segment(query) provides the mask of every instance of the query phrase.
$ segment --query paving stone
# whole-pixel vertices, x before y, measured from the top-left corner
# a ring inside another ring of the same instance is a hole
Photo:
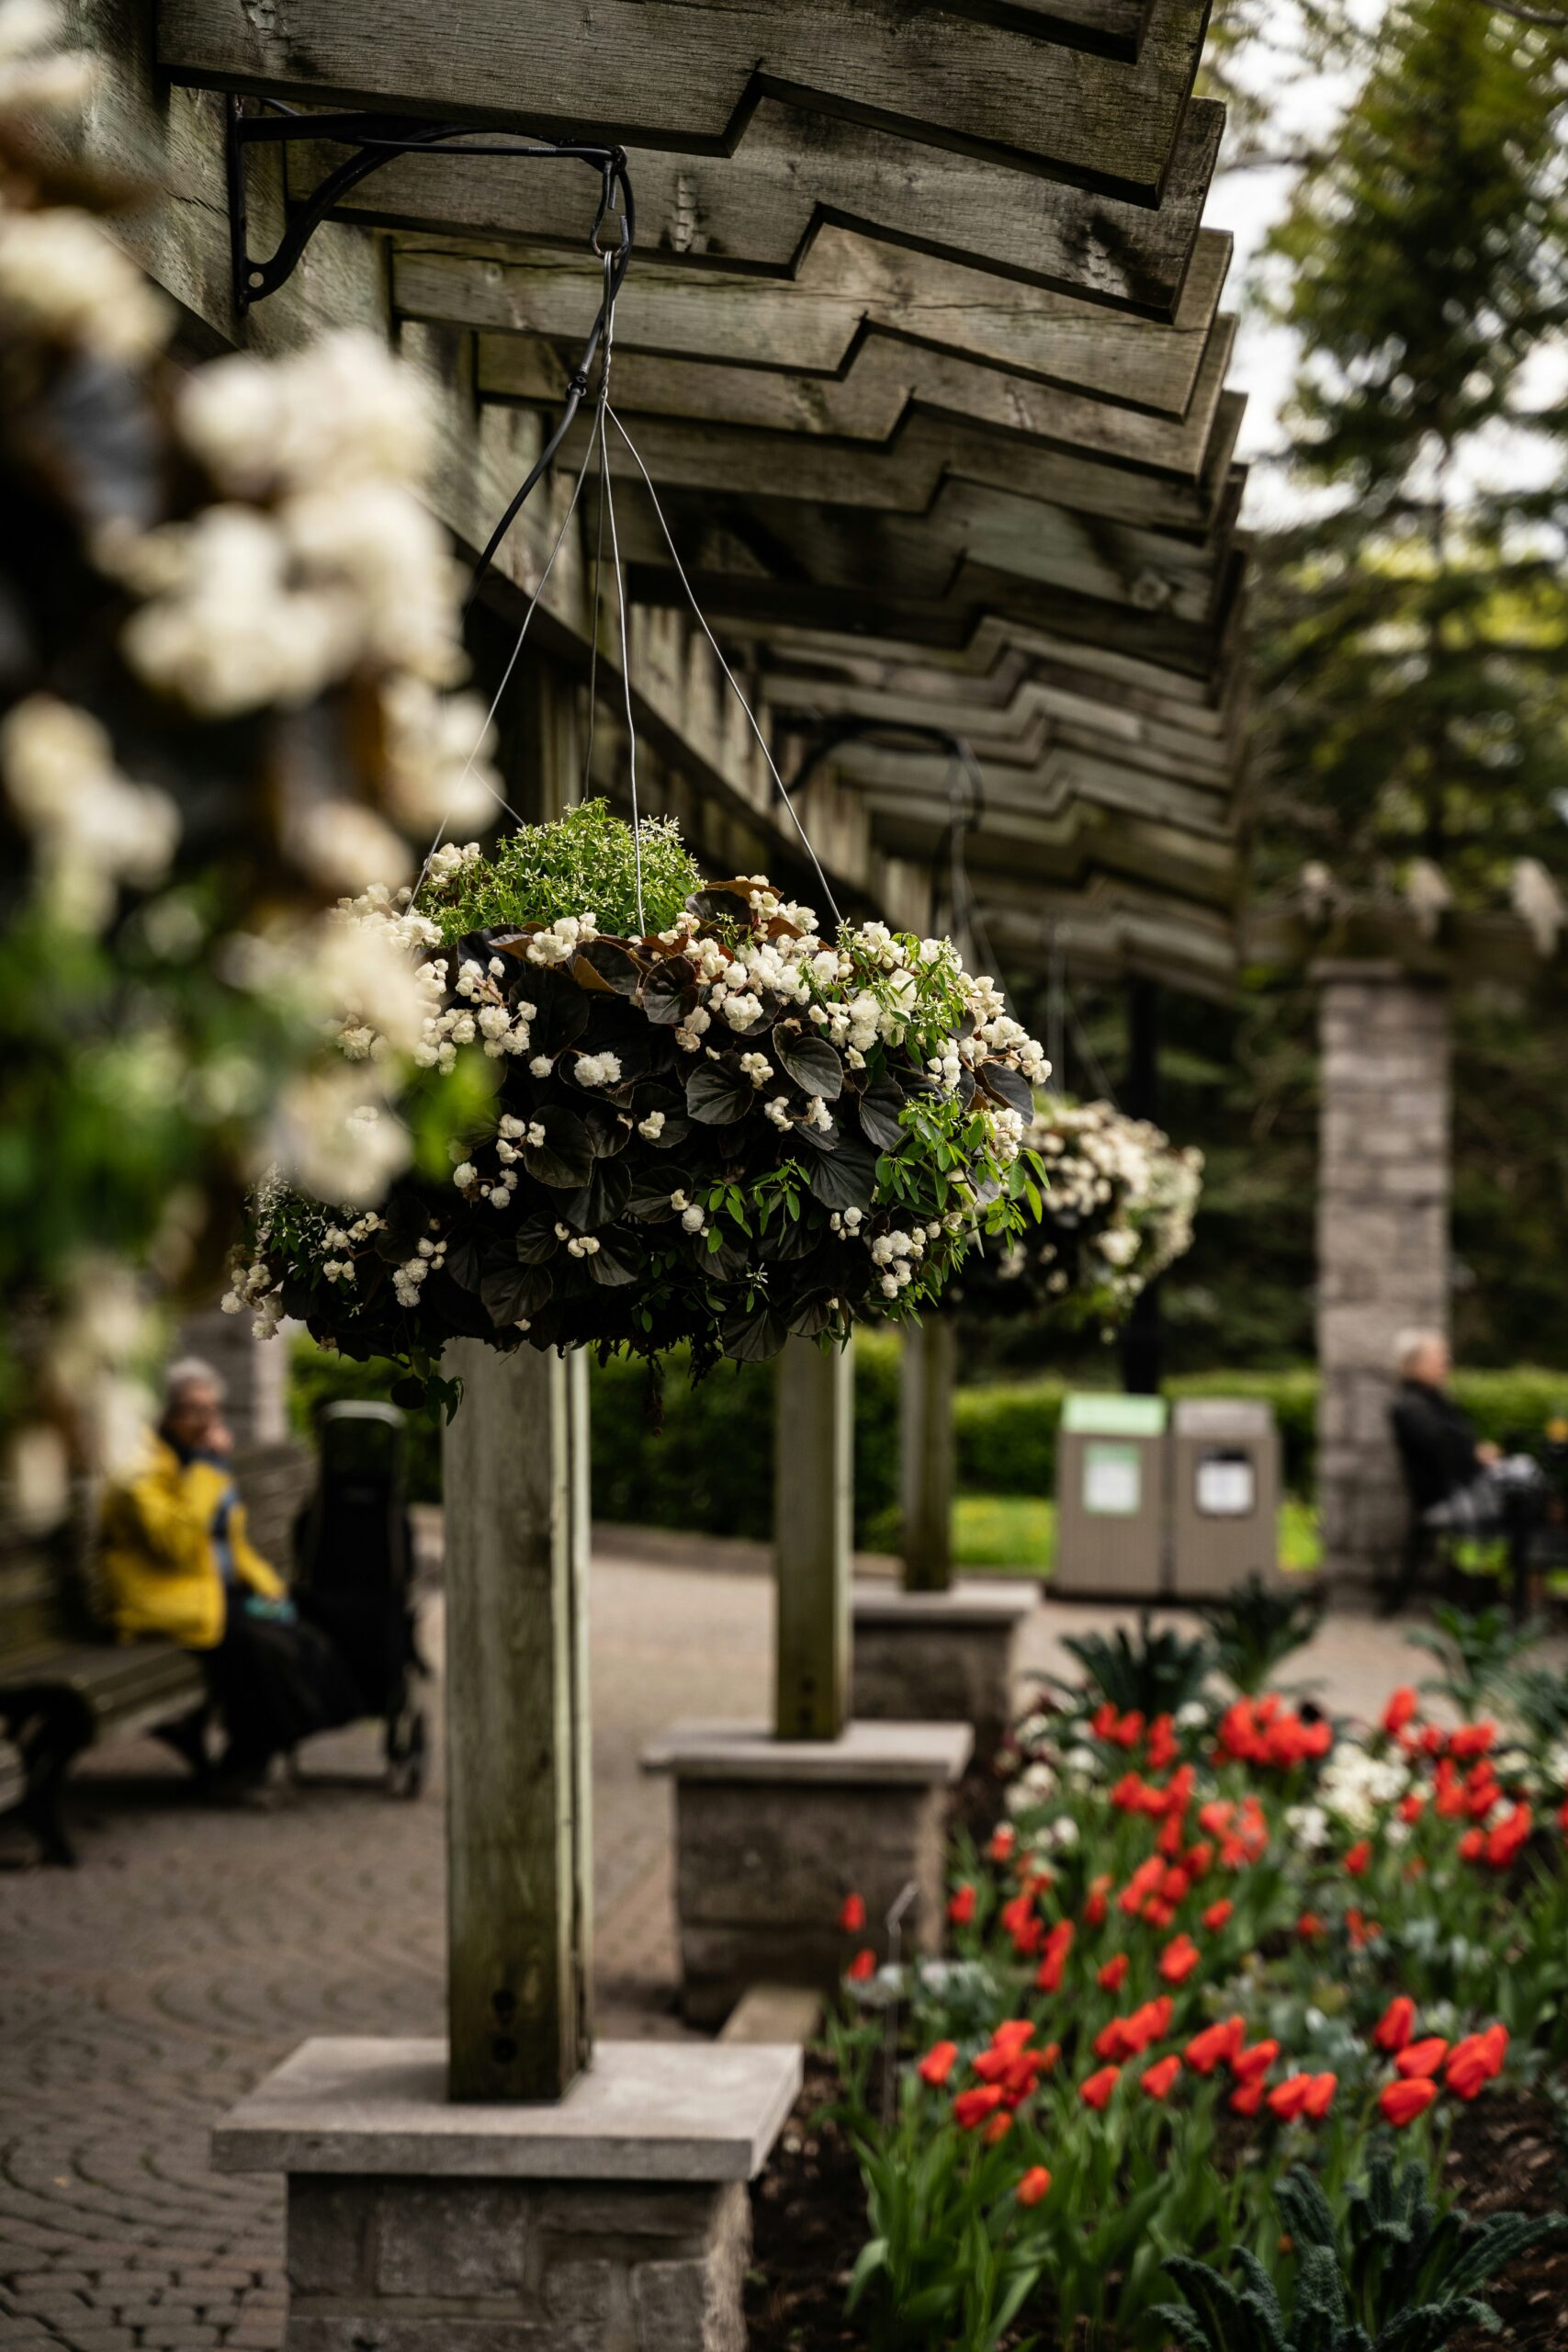
[[[310,2034],[433,2034],[444,2022],[445,1882],[438,1713],[432,1728],[433,1786],[418,1804],[389,1802],[379,1785],[378,1730],[365,1725],[311,1745],[295,1801],[273,1815],[240,1815],[198,1804],[180,1767],[154,1742],[125,1744],[83,1760],[68,1805],[84,1860],[81,1871],[6,1871],[0,1910],[0,2352],[279,2352],[286,2303],[281,2183],[216,2177],[208,2166],[210,2124]],[[764,1708],[770,1685],[769,1589],[759,1578],[599,1561],[593,1581],[598,2015],[603,2033],[676,2035],[667,1791],[639,1774],[638,1749],[673,1717],[700,1712],[722,1687],[740,1708]],[[20,1831],[0,1826],[0,1863],[27,1854]],[[439,1612],[429,1611],[424,1645],[439,1658]]]

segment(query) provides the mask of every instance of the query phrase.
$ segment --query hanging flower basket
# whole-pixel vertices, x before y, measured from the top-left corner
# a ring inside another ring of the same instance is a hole
[[[968,1259],[952,1287],[950,1301],[960,1312],[1045,1317],[1062,1329],[1114,1328],[1150,1282],[1190,1247],[1203,1165],[1200,1150],[1179,1148],[1153,1124],[1130,1118],[1107,1102],[1076,1105],[1049,1101],[1033,1115],[1023,1140],[1045,1169],[1048,1183],[1039,1227]]]
[[[412,935],[431,1007],[416,1057],[430,1072],[408,1115],[427,1138],[448,1100],[447,1170],[400,1180],[377,1211],[331,1210],[274,1187],[258,1204],[253,1258],[239,1271],[231,1304],[295,1316],[349,1354],[391,1356],[427,1374],[447,1339],[655,1354],[684,1340],[699,1374],[720,1357],[771,1357],[790,1334],[845,1338],[855,1317],[908,1317],[928,1303],[982,1234],[1005,1246],[1040,1203],[1039,1165],[1021,1144],[1044,1061],[989,982],[966,974],[950,942],[897,935],[878,922],[821,937],[810,910],[784,902],[760,876],[696,888],[660,930],[601,930],[604,891],[573,865],[626,866],[631,831],[592,803],[549,828],[526,828],[488,865],[476,850],[442,852],[412,917],[382,892],[355,905],[351,919]],[[642,827],[637,887],[670,890],[680,852],[671,827]],[[560,903],[564,876],[573,880],[574,910],[537,920],[469,922],[511,901]],[[345,1027],[347,1051],[377,1050],[373,1007]],[[469,1112],[475,1061],[496,1083],[481,1115]]]

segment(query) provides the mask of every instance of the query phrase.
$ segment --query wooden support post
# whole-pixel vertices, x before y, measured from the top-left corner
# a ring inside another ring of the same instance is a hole
[[[1131,1116],[1150,1121],[1158,1119],[1159,989],[1155,980],[1136,976],[1129,982],[1127,1006],[1127,1066],[1122,1106]],[[1145,1286],[1134,1301],[1122,1335],[1120,1350],[1123,1386],[1131,1394],[1158,1395],[1163,1376],[1163,1340],[1157,1281]]]
[[[780,1739],[835,1739],[848,1720],[851,1652],[850,1589],[852,1479],[852,1365],[848,1351],[820,1350],[809,1340],[790,1339],[776,1362],[774,1521],[776,1575],[776,1731]]]
[[[464,1401],[446,1434],[450,2095],[457,2100],[540,2100],[560,2098],[590,2056],[589,1763],[586,1645],[586,1386],[584,1366],[525,1347],[506,1357],[468,1340],[452,1345],[446,1368],[464,1380]]]
[[[950,1589],[953,1577],[952,1518],[955,1476],[953,1407],[956,1364],[956,1324],[952,1316],[933,1312],[928,1318],[904,1326],[901,1400],[901,1488],[905,1589],[912,1591],[942,1591]]]

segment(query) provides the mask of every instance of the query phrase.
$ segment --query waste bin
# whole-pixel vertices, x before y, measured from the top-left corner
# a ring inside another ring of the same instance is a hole
[[[1067,1597],[1156,1598],[1162,1591],[1165,1546],[1167,1405],[1161,1397],[1083,1392],[1066,1397],[1058,1436],[1056,1544],[1051,1590]]]
[[[1175,1406],[1172,1440],[1172,1595],[1182,1600],[1218,1599],[1255,1575],[1269,1585],[1278,1575],[1278,1518],[1280,1503],[1280,1442],[1272,1407],[1260,1399],[1182,1398]]]

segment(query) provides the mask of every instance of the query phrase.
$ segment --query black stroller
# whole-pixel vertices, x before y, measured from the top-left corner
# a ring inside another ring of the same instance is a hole
[[[394,1406],[347,1400],[325,1405],[319,1418],[320,1462],[317,1489],[294,1522],[295,1577],[291,1593],[302,1617],[327,1635],[363,1697],[363,1714],[384,1718],[388,1787],[395,1796],[416,1797],[423,1787],[427,1760],[427,1718],[416,1697],[417,1680],[428,1673],[416,1643],[413,1547],[405,1498],[403,1416]]]

